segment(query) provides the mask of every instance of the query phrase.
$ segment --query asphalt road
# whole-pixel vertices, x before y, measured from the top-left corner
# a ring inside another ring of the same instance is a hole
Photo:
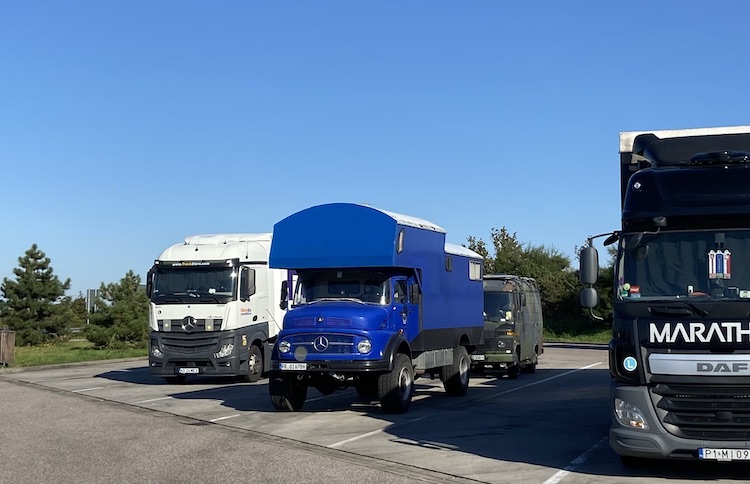
[[[418,482],[453,483],[575,483],[740,482],[750,473],[746,465],[660,462],[640,469],[624,468],[607,444],[609,379],[606,348],[586,345],[548,345],[535,374],[523,374],[517,379],[474,376],[467,397],[447,397],[439,381],[419,379],[412,407],[407,414],[393,415],[382,413],[377,402],[364,400],[351,390],[323,396],[312,390],[301,413],[274,412],[264,380],[253,384],[196,377],[183,385],[169,385],[149,374],[144,360],[45,368],[28,371],[0,371],[0,483],[194,483],[217,482],[274,483]]]

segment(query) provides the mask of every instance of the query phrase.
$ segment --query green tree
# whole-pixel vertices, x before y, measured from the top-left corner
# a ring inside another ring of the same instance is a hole
[[[543,313],[552,321],[564,322],[571,319],[579,319],[581,311],[578,302],[578,294],[580,287],[576,273],[572,270],[570,258],[562,254],[554,248],[547,248],[543,245],[535,246],[529,245],[524,250],[521,264],[519,270],[519,274],[534,278],[537,282],[542,296]]]
[[[528,275],[523,273],[524,257],[524,249],[522,245],[519,241],[515,232],[511,234],[504,226],[500,230],[493,228],[491,231],[491,237],[494,249],[494,259],[492,267],[493,272],[501,274]]]
[[[101,284],[96,304],[97,310],[90,315],[90,323],[85,328],[84,332],[87,339],[99,347],[117,348],[140,347],[144,345],[147,340],[148,334],[147,320],[148,316],[149,300],[145,292],[140,286],[141,278],[131,270],[117,283]]]
[[[65,317],[64,293],[70,288],[70,279],[61,282],[54,273],[50,260],[38,247],[36,243],[18,259],[20,265],[14,269],[15,280],[4,278],[0,287],[4,300],[0,305],[0,316],[7,327],[16,332],[16,346],[39,344],[64,335],[68,326]]]
[[[485,261],[485,273],[510,274],[534,278],[540,288],[545,324],[555,331],[562,331],[594,329],[595,323],[585,316],[579,302],[579,294],[582,287],[578,280],[577,273],[571,266],[570,258],[553,248],[548,248],[543,245],[523,245],[519,241],[516,233],[511,233],[507,228],[492,229],[491,236],[494,254],[490,254],[483,239],[468,237],[469,248],[482,255]]]
[[[61,304],[62,308],[61,309],[67,328],[68,332],[74,328],[82,328],[86,323],[86,301],[84,295],[80,294],[74,298],[67,296],[61,300]]]

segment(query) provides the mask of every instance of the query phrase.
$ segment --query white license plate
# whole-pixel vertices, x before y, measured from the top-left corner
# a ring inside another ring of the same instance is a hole
[[[731,461],[736,460],[746,461],[750,460],[750,449],[730,449],[708,448],[700,448],[698,451],[699,458],[707,460]]]
[[[193,368],[190,367],[186,368],[178,368],[177,372],[180,374],[199,374],[200,370],[199,368]]]
[[[279,369],[282,370],[286,370],[299,371],[306,370],[307,368],[307,363],[292,363],[280,362],[279,365]]]
[[[485,359],[485,355],[481,354],[474,354],[470,355],[472,360],[475,361],[484,361]]]

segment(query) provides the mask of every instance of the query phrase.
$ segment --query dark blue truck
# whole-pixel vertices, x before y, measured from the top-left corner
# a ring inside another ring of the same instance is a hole
[[[431,222],[358,204],[335,203],[311,207],[289,216],[275,225],[269,267],[290,269],[297,274],[292,306],[284,318],[283,328],[273,349],[268,392],[277,410],[297,411],[303,407],[310,386],[325,395],[352,385],[360,395],[379,399],[383,411],[394,413],[408,411],[414,390],[414,379],[421,375],[440,376],[448,395],[465,396],[469,385],[470,355],[481,338],[483,329],[483,262],[481,256],[466,248],[445,242],[445,231]]]

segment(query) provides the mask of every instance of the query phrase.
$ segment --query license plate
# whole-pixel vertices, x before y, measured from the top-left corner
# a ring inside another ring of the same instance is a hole
[[[283,362],[279,363],[279,369],[282,370],[286,370],[299,371],[306,370],[307,368],[307,363],[290,363]]]
[[[178,368],[177,373],[180,374],[199,374],[200,370],[199,368],[188,367],[186,368]]]
[[[484,361],[485,359],[485,355],[481,354],[475,354],[477,355],[471,354],[473,355],[470,355],[472,360],[475,361]]]
[[[737,460],[746,461],[750,460],[750,449],[731,449],[709,448],[700,448],[698,451],[699,458],[707,460],[730,461]]]

